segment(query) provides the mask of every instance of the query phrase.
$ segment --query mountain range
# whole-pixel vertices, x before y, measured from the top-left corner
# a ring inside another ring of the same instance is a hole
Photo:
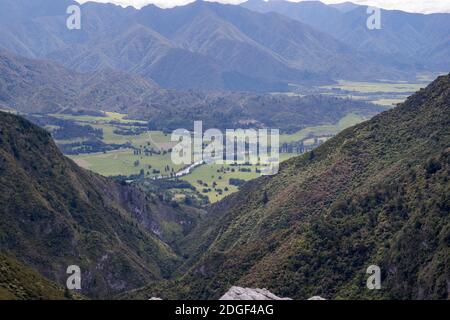
[[[284,15],[308,25],[327,34],[344,43],[359,53],[370,55],[373,60],[402,69],[415,68],[419,70],[437,71],[441,72],[450,70],[450,55],[447,54],[450,49],[450,14],[446,13],[426,14],[409,13],[396,10],[380,10],[381,24],[381,30],[369,30],[366,26],[366,22],[369,16],[367,12],[367,6],[361,6],[350,3],[345,3],[337,5],[327,5],[319,1],[310,1],[294,2],[279,0],[250,0],[241,4],[245,8],[264,13],[274,12]]]
[[[390,56],[379,59],[366,50],[359,50],[367,43],[362,37],[372,35],[364,31],[359,32],[357,39],[346,39],[344,35],[350,27],[345,27],[338,33],[331,32],[318,23],[304,20],[310,25],[277,13],[259,13],[239,6],[197,1],[191,4],[171,9],[163,9],[150,5],[138,10],[130,7],[126,8],[109,4],[87,3],[81,6],[82,18],[81,30],[70,30],[66,28],[66,8],[75,2],[64,0],[54,2],[47,0],[0,0],[0,47],[25,57],[54,60],[75,71],[88,72],[110,69],[133,73],[154,81],[163,88],[215,90],[254,91],[286,91],[297,85],[305,85],[329,83],[336,79],[366,80],[411,78],[416,69],[405,68],[411,65],[390,63],[397,51],[389,52]],[[405,41],[416,43],[424,57],[428,55],[439,57],[445,53],[446,48],[440,38],[443,33],[436,26],[446,25],[444,14],[442,23],[431,24],[420,34],[433,34],[425,46],[412,35],[398,45],[410,50]],[[405,33],[405,29],[399,29],[395,39],[379,36],[388,45]],[[365,29],[365,21],[354,19],[350,28]],[[328,11],[338,15],[342,13],[337,9],[325,6]],[[323,17],[331,22],[335,20],[324,12]],[[355,41],[360,41],[360,46],[355,46]]]

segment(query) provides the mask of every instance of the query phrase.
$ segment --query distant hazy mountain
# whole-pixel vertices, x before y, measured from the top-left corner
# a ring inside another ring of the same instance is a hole
[[[177,271],[180,277],[176,282],[166,282],[131,293],[135,297],[216,299],[232,285],[254,288],[266,288],[276,295],[298,299],[306,299],[317,294],[328,299],[448,299],[450,219],[450,75],[441,77],[409,98],[405,103],[370,120],[346,130],[309,153],[282,163],[278,175],[256,179],[244,185],[239,191],[211,207],[203,222],[183,241],[182,249],[190,256],[187,264]],[[383,290],[368,290],[366,269],[372,265],[380,266]]]
[[[183,89],[190,88],[210,90],[215,89],[262,91],[285,91],[290,83],[310,84],[344,78],[364,80],[401,77],[405,75],[372,59],[330,36],[280,14],[262,14],[237,6],[198,1],[189,5],[165,10],[151,5],[139,10],[106,4],[88,3],[82,6],[82,30],[67,30],[65,8],[73,2],[66,0],[59,1],[39,0],[0,0],[0,46],[22,55],[33,58],[46,58],[58,61],[72,69],[83,72],[90,72],[106,68],[132,72],[153,80],[163,87]],[[339,10],[324,6],[339,16]],[[316,13],[324,16],[319,9]]]
[[[328,30],[321,25],[324,24],[333,23],[334,21],[342,16],[342,12],[338,9],[329,5],[327,5],[319,1],[310,1],[294,2],[279,0],[274,1],[254,0],[249,0],[249,1],[242,3],[241,6],[259,12],[265,13],[274,12],[279,13],[312,26],[326,30]]]
[[[359,6],[349,3],[334,5],[326,5],[318,1],[303,1],[297,3],[279,0],[275,1],[251,0],[241,4],[247,8],[260,12],[277,12],[307,24],[347,44],[358,52],[371,55],[375,61],[403,69],[450,71],[450,56],[433,52],[444,49],[449,50],[450,20],[450,14],[433,14],[425,15],[392,10],[381,10],[381,30],[369,30],[366,26],[368,15],[366,6]]]
[[[343,12],[348,12],[357,8],[358,6],[357,4],[350,2],[345,2],[341,3],[331,4],[329,6],[337,9]]]

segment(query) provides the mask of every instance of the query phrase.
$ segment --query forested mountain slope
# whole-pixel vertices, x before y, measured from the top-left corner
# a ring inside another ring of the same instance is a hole
[[[32,300],[58,300],[78,298],[81,297],[78,295],[73,295],[65,290],[61,287],[45,278],[33,269],[22,264],[16,260],[6,255],[0,254],[0,300],[19,300],[23,299]]]
[[[450,262],[450,75],[440,77],[425,89],[418,92],[397,108],[383,113],[364,123],[348,129],[310,153],[283,163],[277,175],[258,179],[248,183],[237,193],[230,196],[212,207],[206,220],[183,241],[185,251],[190,254],[190,261],[178,271],[179,277],[174,281],[144,288],[133,293],[133,297],[159,296],[163,298],[217,298],[232,285],[247,287],[266,288],[277,295],[303,300],[316,294],[328,299],[346,298],[367,299],[449,299]],[[366,286],[366,269],[371,265],[378,265],[382,272],[382,290],[368,290]]]
[[[62,155],[52,140],[50,134],[20,117],[0,112],[0,252],[5,252],[61,285],[65,285],[67,277],[66,270],[69,265],[79,265],[82,272],[82,293],[92,297],[108,297],[116,293],[138,287],[149,281],[156,281],[168,276],[182,260],[166,242],[173,240],[173,232],[165,230],[176,223],[185,228],[191,228],[196,221],[195,210],[181,207],[175,209],[154,196],[144,194],[129,186],[120,185],[108,179],[80,168]]]
[[[142,105],[143,97],[159,89],[157,85],[151,81],[142,78],[138,76],[112,70],[106,70],[90,73],[82,73],[74,72],[53,61],[28,59],[0,49],[0,107],[14,109],[21,112],[32,113],[46,113],[58,112],[68,108],[73,109],[83,109],[128,112],[128,108]]]

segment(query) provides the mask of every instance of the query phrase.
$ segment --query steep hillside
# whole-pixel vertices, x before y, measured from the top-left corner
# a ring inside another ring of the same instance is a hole
[[[130,106],[142,105],[142,100],[145,95],[158,90],[158,86],[154,83],[141,77],[111,70],[105,70],[92,73],[79,73],[68,70],[61,65],[52,61],[28,59],[0,49],[0,106],[11,108],[23,112],[58,112],[65,108],[116,111],[127,111]]]
[[[2,254],[0,254],[0,300],[62,300],[75,298],[72,294],[67,292],[61,287],[45,278],[34,270],[24,265],[12,258]]]
[[[16,116],[1,112],[0,117],[0,250],[9,254],[61,285],[65,284],[67,278],[66,270],[69,265],[79,265],[82,271],[82,293],[92,297],[104,297],[140,286],[146,282],[159,280],[170,275],[180,261],[179,257],[164,241],[174,241],[174,224],[180,229],[193,227],[196,220],[194,210],[179,208],[175,209],[152,196],[144,194],[131,187],[117,184],[105,178],[80,168],[62,155],[47,132]]]
[[[207,219],[184,240],[184,250],[190,254],[190,261],[178,271],[179,276],[175,281],[145,288],[134,293],[133,297],[159,296],[163,298],[217,298],[232,285],[270,289],[275,295],[303,299],[316,295],[329,299],[344,298],[364,299],[448,299],[450,275],[450,75],[436,79],[429,87],[418,92],[397,108],[383,113],[366,122],[346,130],[314,151],[283,163],[278,175],[258,179],[247,184],[237,193],[212,206]],[[382,289],[370,291],[366,287],[366,269],[371,265],[378,265],[382,272]]]

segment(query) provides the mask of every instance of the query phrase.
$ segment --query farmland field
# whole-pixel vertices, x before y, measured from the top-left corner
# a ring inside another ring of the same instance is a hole
[[[112,144],[121,145],[128,144],[131,148],[125,148],[104,152],[87,153],[74,155],[69,155],[69,157],[82,167],[106,176],[116,176],[120,175],[127,176],[140,174],[143,170],[145,177],[151,177],[163,175],[166,176],[181,169],[181,166],[174,165],[171,160],[169,151],[175,143],[170,142],[170,136],[158,131],[146,131],[141,133],[125,135],[116,132],[119,130],[135,130],[140,128],[136,124],[146,122],[125,119],[126,115],[112,112],[105,112],[103,116],[56,114],[50,116],[66,120],[70,120],[83,125],[89,125],[94,128],[98,129],[102,129],[103,135],[102,142],[106,144]],[[57,143],[64,144],[82,142],[87,139],[81,138],[76,138],[68,140],[57,140]],[[152,149],[152,153],[147,155],[143,152],[137,154],[134,149],[144,150],[144,148]]]
[[[181,167],[173,164],[170,158],[170,154],[146,156],[144,155],[135,155],[132,149],[121,149],[103,153],[83,154],[69,157],[73,160],[80,166],[103,175],[106,176],[115,176],[122,175],[126,176],[139,174],[143,169],[146,177],[149,177],[163,175],[169,175],[172,171],[173,168],[175,172],[181,169]],[[165,171],[166,166],[169,166],[169,171]],[[153,170],[160,171],[157,173],[153,171]]]
[[[255,170],[260,167],[253,165],[232,166],[228,165],[208,164],[210,165],[203,165],[197,168],[190,174],[181,178],[183,180],[187,181],[191,184],[203,195],[207,196],[211,203],[217,202],[226,196],[237,191],[238,187],[230,184],[230,179],[238,179],[248,181],[259,177],[262,175]],[[297,154],[280,154],[280,162],[284,161],[290,158],[299,155]],[[243,172],[242,169],[250,169],[251,172]],[[215,182],[216,186],[212,186]]]
[[[343,98],[347,98],[355,100],[361,100],[388,107],[393,107],[399,103],[404,102],[409,95],[427,86],[428,84],[436,75],[423,74],[418,76],[415,82],[410,83],[406,82],[392,82],[388,81],[370,82],[359,82],[343,80],[338,80],[336,84],[323,86],[319,87],[323,94],[331,95]]]
[[[306,128],[299,131],[293,134],[287,135],[289,134],[280,135],[280,144],[285,143],[299,141],[307,138],[310,136],[317,136],[334,135],[347,128],[362,122],[367,119],[355,114],[350,114],[340,120],[337,124],[333,125],[325,125],[313,127]]]
[[[102,112],[103,116],[80,115],[64,114],[50,114],[48,115],[63,119],[77,121],[75,122],[96,123],[107,123],[113,121],[124,124],[139,123],[146,124],[146,121],[125,119],[128,115],[114,112]]]
[[[388,82],[356,82],[343,80],[339,80],[337,85],[323,86],[323,88],[330,89],[338,89],[346,91],[350,91],[364,93],[397,93],[395,94],[404,93],[410,93],[414,92],[418,90],[426,84],[420,83],[406,83],[400,82],[396,83]]]
[[[170,141],[170,134],[165,134],[160,131],[147,131],[139,122],[126,119],[126,115],[107,112],[103,116],[58,114],[53,116],[61,119],[73,121],[81,125],[88,125],[94,128],[102,130],[102,142],[106,144],[128,146],[103,152],[83,153],[68,156],[82,167],[106,176],[117,176],[154,178],[163,176],[168,178],[183,169],[183,165],[174,165],[171,159],[170,150],[176,143]],[[194,186],[197,192],[206,197],[213,203],[238,190],[238,184],[262,176],[257,170],[262,168],[252,165],[235,166],[212,164],[199,166],[187,175],[180,178]],[[326,125],[306,128],[296,133],[288,135],[284,134],[280,136],[280,144],[294,142],[303,141],[307,144],[315,143],[313,138],[329,137],[336,134],[346,128],[366,120],[362,116],[350,113],[334,125]],[[84,142],[85,138],[76,138],[74,139],[56,141],[61,144]],[[299,154],[295,153],[280,153],[280,162]],[[127,134],[121,134],[124,130],[132,132]]]

